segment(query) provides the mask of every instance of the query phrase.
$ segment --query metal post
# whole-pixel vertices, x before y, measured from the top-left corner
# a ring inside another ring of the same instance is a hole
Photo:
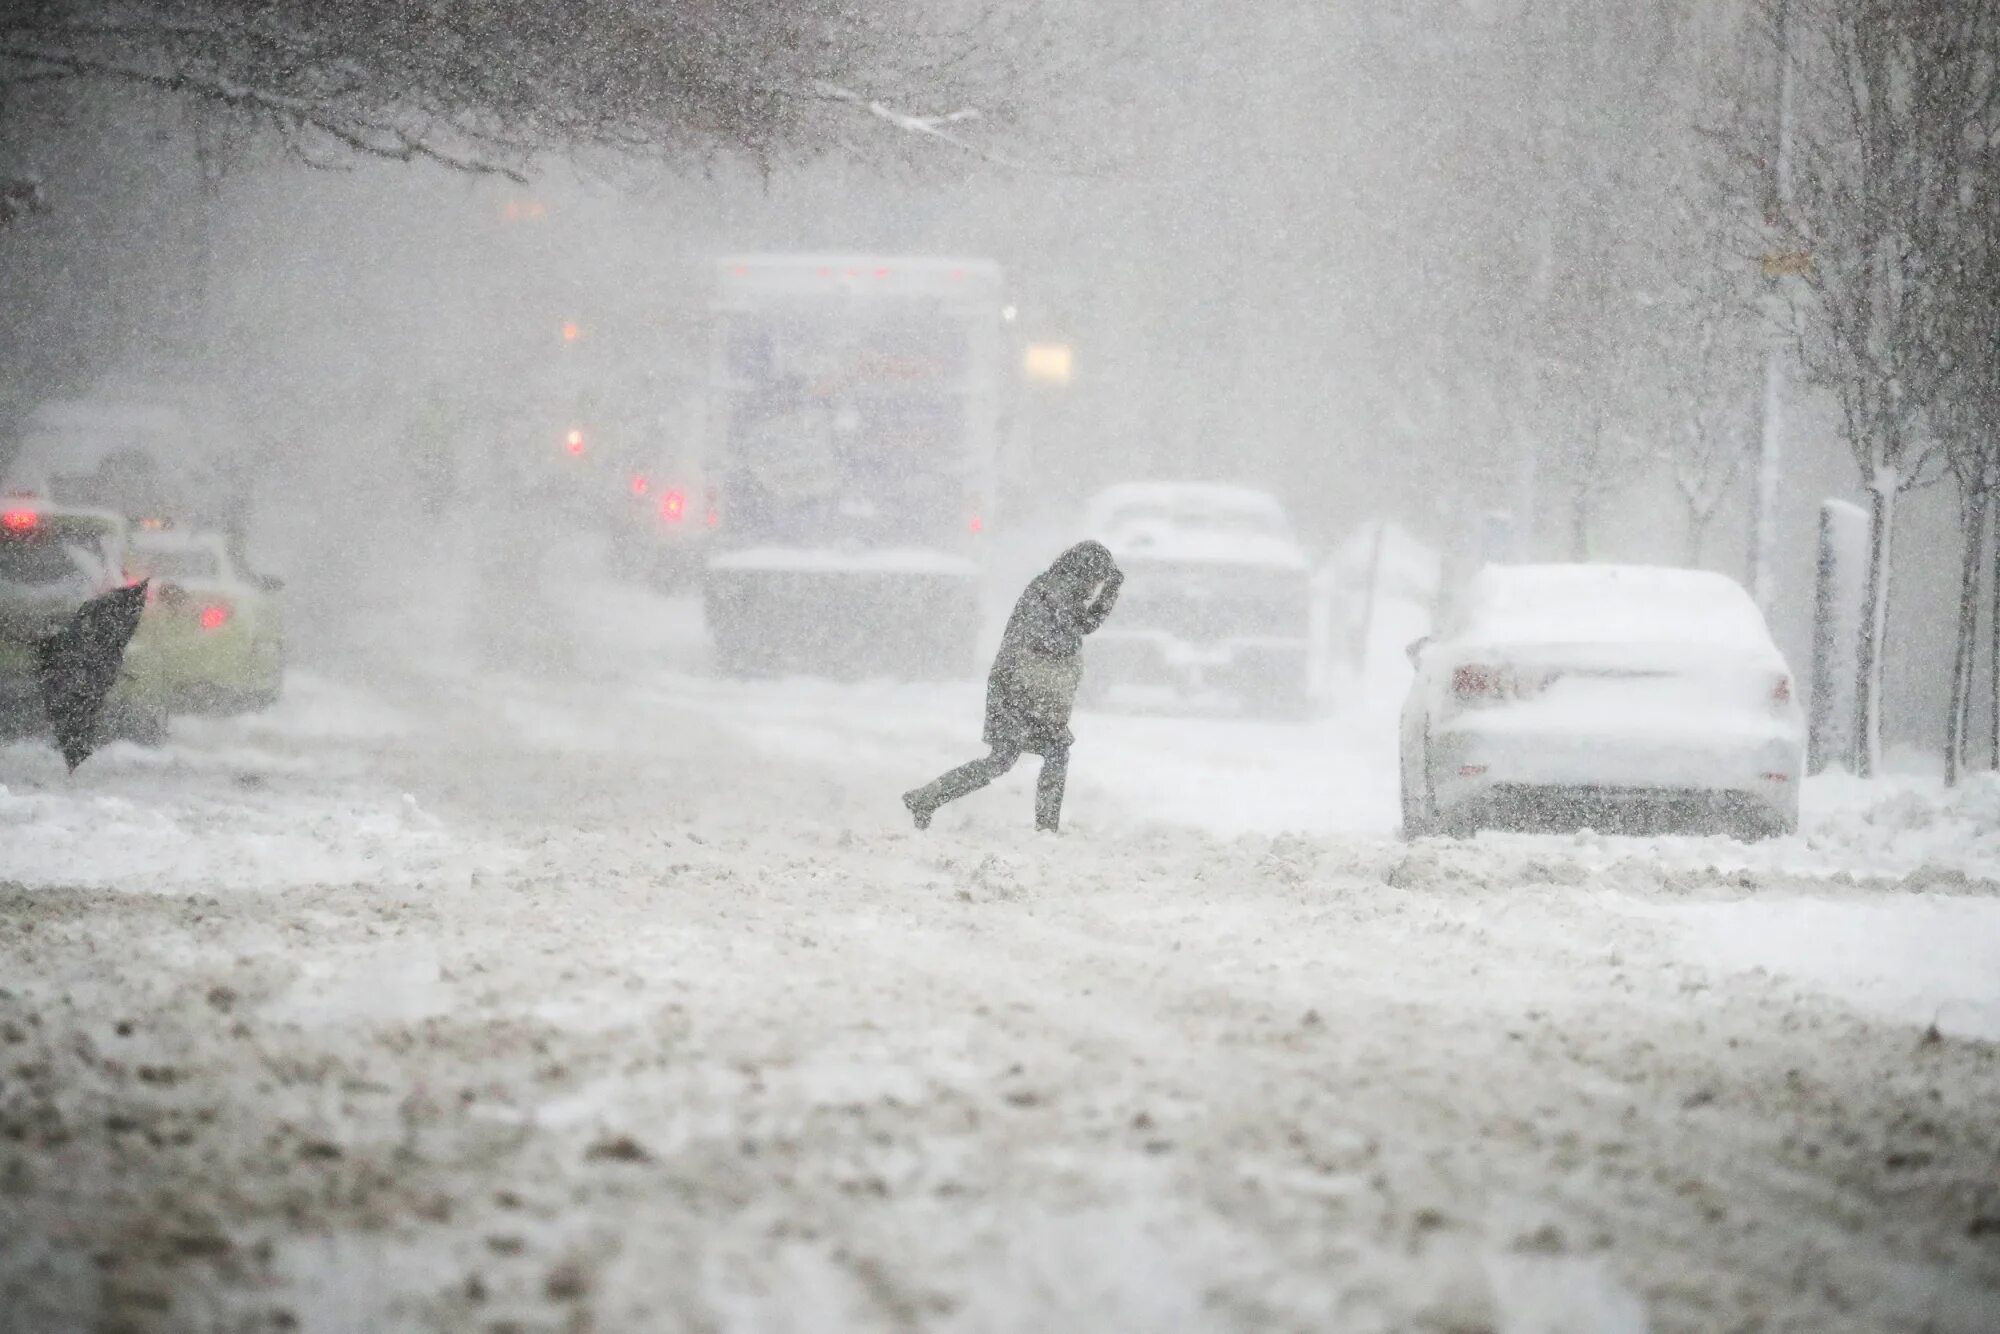
[[[1777,515],[1783,440],[1783,413],[1786,373],[1784,338],[1774,330],[1765,357],[1761,439],[1752,513],[1751,582],[1753,594],[1768,618],[1775,614],[1777,595],[1776,577]],[[1781,221],[1791,193],[1790,166],[1793,77],[1789,38],[1789,0],[1779,0],[1777,15],[1778,107],[1773,189],[1777,218]],[[1774,320],[1781,314],[1782,276],[1769,278]]]

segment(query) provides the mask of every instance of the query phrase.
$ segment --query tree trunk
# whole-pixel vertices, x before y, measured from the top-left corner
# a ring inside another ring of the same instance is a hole
[[[1988,495],[1982,479],[1969,482],[1962,515],[1963,547],[1957,628],[1950,693],[1945,758],[1945,778],[1948,786],[1957,786],[1967,757],[1971,712],[1972,679],[1976,656],[1980,584],[1982,573]]]
[[[1870,525],[1868,575],[1860,628],[1857,661],[1855,760],[1857,776],[1872,777],[1879,766],[1881,751],[1880,720],[1880,690],[1882,678],[1882,649],[1886,642],[1894,510],[1900,478],[1892,468],[1878,469],[1870,489]]]
[[[1988,768],[2000,772],[2000,525],[1996,525],[1992,554],[1992,578],[1990,588],[1992,603],[1989,619],[1989,662],[1991,695],[1989,721],[1990,726]]]

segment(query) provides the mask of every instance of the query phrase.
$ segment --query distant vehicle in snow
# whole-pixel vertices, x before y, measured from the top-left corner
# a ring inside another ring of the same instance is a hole
[[[247,518],[254,456],[217,408],[196,396],[162,390],[45,401],[28,414],[2,490],[29,489],[57,504],[113,511],[131,520],[162,514],[240,535]]]
[[[1091,668],[1084,678],[1092,700],[1101,701],[1118,686],[1162,686],[1184,696],[1220,691],[1258,714],[1298,716],[1307,710],[1310,674],[1311,570],[1280,503],[1267,492],[1239,486],[1189,482],[1149,482],[1114,485],[1095,496],[1085,511],[1085,532],[1108,546],[1127,575],[1117,615],[1092,640],[1086,650]]]
[[[1696,570],[1607,565],[1488,566],[1472,579],[1437,637],[1410,646],[1417,672],[1401,720],[1402,810],[1407,837],[1499,826],[1728,832],[1750,837],[1796,832],[1805,732],[1791,672],[1749,594],[1724,575]]]
[[[221,533],[142,525],[133,535],[127,566],[134,575],[150,579],[149,604],[134,643],[151,647],[161,683],[175,708],[223,714],[269,707],[281,695],[285,655],[284,625],[275,580],[251,577],[240,571]]]
[[[106,511],[53,504],[44,497],[10,493],[0,498],[0,736],[44,732],[47,722],[37,672],[37,641],[62,629],[86,601],[126,584],[129,529],[122,516]],[[99,716],[99,739],[123,738],[154,746],[166,738],[169,705],[157,669],[157,654],[135,639],[124,655],[124,667]]]
[[[849,674],[877,670],[908,677],[969,675],[976,657],[983,540],[999,487],[1003,379],[1007,366],[1001,271],[991,261],[932,257],[781,254],[723,258],[714,267],[710,376],[702,420],[702,494],[683,498],[704,525],[714,524],[704,571],[704,607],[719,663],[732,674],[803,668]]]
[[[691,400],[680,404],[678,410],[656,414],[637,434],[641,437],[624,457],[611,530],[614,551],[625,569],[668,591],[695,577],[708,546],[721,522],[719,490],[709,482],[702,462],[699,404]]]

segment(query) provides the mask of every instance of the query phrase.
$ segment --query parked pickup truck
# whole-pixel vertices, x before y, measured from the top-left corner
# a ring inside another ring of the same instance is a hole
[[[1166,687],[1183,697],[1224,695],[1238,700],[1247,712],[1280,717],[1302,716],[1309,706],[1310,565],[1278,501],[1268,493],[1240,486],[1189,482],[1149,482],[1114,485],[1095,496],[1086,510],[1085,530],[1109,547],[1127,576],[1115,615],[1090,639],[1086,688],[1097,701],[1126,686]]]

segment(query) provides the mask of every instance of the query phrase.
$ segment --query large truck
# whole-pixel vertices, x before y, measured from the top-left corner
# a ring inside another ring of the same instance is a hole
[[[733,675],[796,671],[844,676],[884,673],[910,679],[958,677],[972,671],[977,645],[983,544],[1000,488],[1004,370],[1008,364],[1001,271],[991,260],[786,253],[727,257],[714,263],[701,488],[689,493],[689,508],[708,529],[703,602],[719,665]]]

